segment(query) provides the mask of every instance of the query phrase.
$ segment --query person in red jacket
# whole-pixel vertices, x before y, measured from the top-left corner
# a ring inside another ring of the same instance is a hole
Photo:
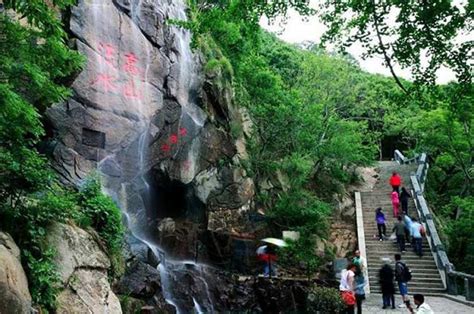
[[[391,177],[390,178],[389,182],[393,189],[393,191],[396,191],[399,195],[399,189],[402,182],[400,175],[396,172],[393,172]]]

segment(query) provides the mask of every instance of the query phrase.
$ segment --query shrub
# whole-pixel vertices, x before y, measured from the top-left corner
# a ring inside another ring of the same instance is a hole
[[[48,249],[41,253],[41,257],[35,257],[30,251],[26,250],[23,251],[27,266],[27,271],[29,282],[29,288],[34,302],[40,305],[44,310],[54,312],[56,305],[56,297],[60,289],[61,280],[54,261],[55,253],[52,249]]]
[[[343,313],[345,309],[345,305],[337,289],[332,288],[318,287],[313,287],[310,292],[307,299],[308,303],[308,313]]]
[[[101,190],[101,185],[98,177],[92,177],[86,181],[79,194],[79,203],[81,210],[78,220],[80,227],[91,227],[97,231],[99,235],[106,245],[112,265],[112,271],[111,275],[115,277],[120,275],[124,269],[122,251],[122,247],[124,235],[124,229],[122,223],[122,218],[120,210],[110,197],[103,194]]]
[[[312,275],[324,261],[323,257],[317,255],[315,250],[316,242],[314,236],[303,232],[297,241],[287,240],[288,246],[280,249],[279,252],[279,264],[283,267],[289,269],[304,269],[308,277]]]
[[[60,277],[56,270],[56,266],[54,261],[55,253],[53,249],[47,249],[45,245],[46,231],[48,226],[54,222],[64,222],[73,217],[76,210],[75,193],[71,191],[65,190],[58,185],[54,184],[45,190],[25,197],[16,207],[12,208],[4,207],[4,211],[1,213],[7,223],[5,230],[9,232],[15,239],[23,252],[23,261],[29,281],[29,287],[32,297],[33,302],[39,305],[43,310],[53,312],[55,308],[55,301],[60,285]]]
[[[287,229],[293,230],[297,229],[304,232],[311,234],[325,235],[327,230],[327,219],[332,211],[328,204],[317,199],[313,194],[308,191],[300,189],[293,189],[280,196],[275,205],[269,212],[269,216],[272,221],[280,227]]]
[[[448,252],[450,260],[452,261],[458,270],[467,272],[473,274],[471,265],[474,263],[474,236],[472,231],[474,230],[474,197],[465,197],[467,198],[454,197],[451,203],[444,208],[445,219],[446,223],[444,231],[448,237]],[[461,208],[460,214],[457,219],[449,219],[449,214],[456,212],[458,208]]]

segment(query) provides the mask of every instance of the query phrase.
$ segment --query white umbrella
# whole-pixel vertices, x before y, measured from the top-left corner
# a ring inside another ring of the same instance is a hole
[[[281,247],[286,247],[287,245],[285,241],[281,239],[273,238],[266,238],[261,240],[263,242],[275,245]]]

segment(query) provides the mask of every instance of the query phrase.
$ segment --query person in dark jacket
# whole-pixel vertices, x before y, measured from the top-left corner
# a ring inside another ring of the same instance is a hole
[[[407,191],[405,187],[403,187],[401,188],[400,199],[401,205],[403,214],[408,215],[408,201],[410,197],[411,199],[411,194]]]
[[[397,223],[394,225],[393,230],[395,232],[397,240],[397,242],[399,246],[400,252],[405,252],[405,225],[403,221],[401,216],[398,216]]]
[[[395,291],[393,277],[394,279],[394,272],[392,268],[389,264],[390,264],[390,259],[384,259],[385,263],[379,271],[379,280],[381,287],[383,299],[383,309],[385,309],[391,305],[392,309],[396,308],[395,307],[395,303],[394,296]]]

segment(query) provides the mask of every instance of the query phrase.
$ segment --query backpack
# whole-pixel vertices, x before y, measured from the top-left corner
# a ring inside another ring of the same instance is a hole
[[[402,268],[402,269],[401,273],[400,278],[402,282],[407,282],[411,280],[412,279],[412,275],[411,271],[407,265],[401,262],[398,262],[398,263]]]
[[[420,233],[422,236],[426,236],[426,231],[423,225],[421,225],[420,229]]]

